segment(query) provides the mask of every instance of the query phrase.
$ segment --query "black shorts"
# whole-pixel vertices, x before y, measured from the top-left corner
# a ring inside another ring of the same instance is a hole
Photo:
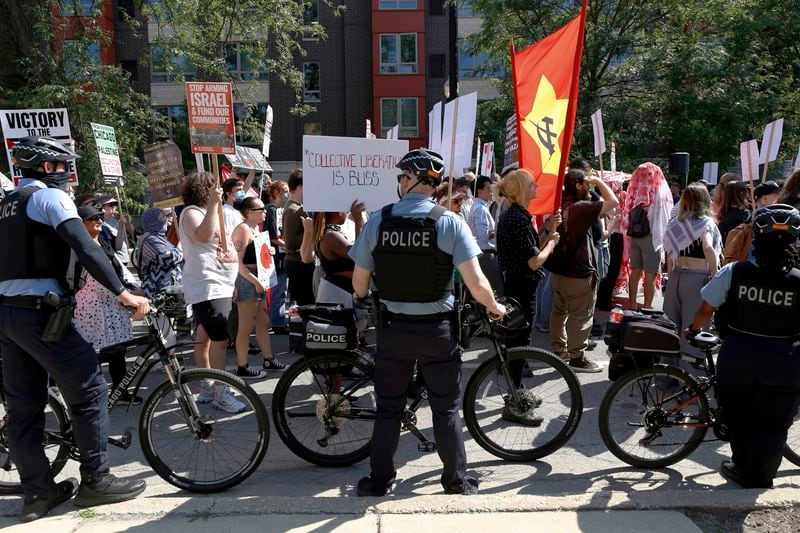
[[[202,325],[209,337],[213,341],[223,341],[229,339],[228,328],[228,319],[231,309],[231,298],[221,298],[192,304],[192,306],[195,324]]]

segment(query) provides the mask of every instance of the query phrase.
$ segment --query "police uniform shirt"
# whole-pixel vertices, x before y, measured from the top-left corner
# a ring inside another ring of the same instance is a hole
[[[63,190],[53,188],[49,188],[43,183],[37,180],[27,178],[22,180],[17,190],[27,186],[32,186],[41,189],[32,194],[28,202],[26,212],[29,219],[56,228],[65,221],[75,218],[80,219],[75,204]],[[41,296],[50,291],[59,294],[63,294],[63,289],[59,281],[53,278],[46,279],[29,279],[0,281],[0,294],[7,296]],[[13,236],[0,234],[0,238],[13,238]]]
[[[458,265],[482,253],[466,223],[455,213],[447,211],[439,219],[437,225],[437,245],[440,250],[453,256],[454,265]],[[350,250],[349,255],[354,261],[356,265],[370,271],[374,271],[374,260],[371,253],[377,245],[381,219],[380,211],[376,211],[365,225],[359,237]],[[446,298],[435,302],[424,303],[396,302],[380,299],[390,312],[411,315],[424,315],[452,311],[454,302],[453,294],[449,294]],[[411,192],[407,194],[393,206],[392,215],[399,216],[426,217],[435,205],[429,195]],[[414,272],[407,272],[408,276],[413,277],[418,274]]]
[[[732,282],[734,262],[726,265],[720,269],[717,273],[701,290],[702,299],[715,308],[718,308],[726,302],[729,290]],[[751,300],[755,303],[767,303],[780,306],[792,307],[800,304],[800,302],[793,301],[794,293],[789,291],[768,291],[760,290],[755,287],[751,287],[746,293],[741,296],[747,300]],[[749,260],[754,264],[754,260]]]

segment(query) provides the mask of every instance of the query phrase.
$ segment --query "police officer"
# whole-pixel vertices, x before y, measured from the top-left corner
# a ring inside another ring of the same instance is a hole
[[[69,291],[64,278],[72,250],[89,273],[117,296],[123,305],[135,308],[134,319],[140,318],[149,311],[149,301],[127,292],[102,249],[91,239],[65,190],[69,179],[68,161],[78,157],[58,141],[44,137],[30,137],[20,140],[13,150],[14,165],[22,171],[23,179],[18,187],[0,202],[0,302],[0,343],[8,417],[8,437],[12,455],[18,470],[24,493],[21,520],[30,521],[46,515],[52,508],[77,494],[76,503],[82,507],[124,501],[135,497],[145,489],[145,481],[121,480],[110,474],[107,453],[109,422],[106,406],[109,393],[94,350],[71,326],[69,307],[57,309],[58,300],[65,301]],[[55,484],[43,449],[44,411],[48,395],[48,374],[56,381],[70,409],[76,442],[80,452],[81,489],[74,477]]]
[[[431,198],[441,181],[444,165],[441,155],[425,149],[417,149],[406,154],[397,165],[403,172],[397,177],[399,202],[387,206],[370,218],[349,253],[355,264],[353,284],[357,298],[368,294],[373,271],[381,303],[374,382],[377,398],[377,415],[371,443],[371,475],[358,481],[357,492],[358,496],[383,496],[389,491],[396,475],[393,457],[398,445],[402,414],[406,403],[406,393],[416,360],[427,384],[437,448],[444,467],[441,482],[447,494],[477,494],[477,481],[466,477],[466,457],[459,414],[461,362],[453,306],[453,265],[458,269],[473,296],[498,318],[505,314],[505,308],[495,301],[491,288],[478,263],[479,249],[467,226],[460,217],[435,204]]]
[[[800,233],[800,213],[789,205],[776,204],[757,210],[753,224],[754,260],[731,263],[722,268],[701,291],[703,301],[686,333],[690,335],[697,334],[720,306],[724,307],[716,318],[718,329],[728,331],[719,353],[717,394],[729,432],[733,461],[723,461],[720,472],[723,476],[747,488],[770,488],[780,464],[788,432],[800,403],[800,306],[800,275],[794,246]]]

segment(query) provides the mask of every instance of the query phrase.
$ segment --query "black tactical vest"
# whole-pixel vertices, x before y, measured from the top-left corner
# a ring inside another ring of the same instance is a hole
[[[453,291],[453,257],[439,249],[437,245],[437,221],[446,210],[443,206],[436,206],[423,218],[392,215],[392,204],[382,208],[377,244],[373,251],[377,286],[381,298],[392,301],[401,302],[430,303],[444,299]]]
[[[51,226],[30,220],[26,214],[27,206],[31,196],[40,189],[36,187],[25,187],[8,194],[0,203],[0,266],[0,281],[19,279],[54,278],[63,281],[70,258],[70,248]]]
[[[794,269],[783,275],[772,271],[768,272],[748,261],[741,261],[734,264],[731,283],[726,300],[728,326],[731,331],[772,338],[791,338],[800,336],[800,270]]]

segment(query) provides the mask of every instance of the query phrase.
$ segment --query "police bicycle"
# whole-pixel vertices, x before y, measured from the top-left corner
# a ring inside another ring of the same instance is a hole
[[[713,353],[721,341],[717,336],[704,332],[689,338],[690,344],[704,352],[705,360],[699,360],[694,365],[705,374],[697,377],[678,367],[664,364],[643,365],[620,376],[609,389],[602,400],[599,413],[599,426],[603,441],[611,453],[627,464],[641,468],[662,468],[676,463],[690,455],[703,442],[709,427],[717,438],[724,441],[728,440],[721,410],[718,406],[711,406],[708,393],[713,393],[717,378]],[[796,418],[788,437],[783,457],[800,467],[800,427]]]
[[[152,300],[150,314],[143,319],[147,327],[147,333],[125,342],[106,347],[99,351],[98,358],[120,357],[132,349],[143,348],[121,381],[109,394],[108,409],[113,409],[131,384],[135,382],[129,409],[143,382],[155,365],[162,365],[166,379],[158,385],[144,402],[138,425],[139,440],[146,460],[156,473],[171,485],[193,492],[206,493],[222,491],[241,483],[258,468],[267,450],[269,438],[269,422],[266,408],[256,392],[241,379],[227,372],[214,369],[184,369],[175,354],[175,348],[192,343],[177,343],[170,316],[180,317],[186,311],[179,294],[162,292]],[[54,476],[62,470],[68,459],[80,459],[67,409],[56,387],[51,387],[45,412],[46,419],[44,439],[45,452],[51,462],[51,470]],[[17,470],[9,451],[6,427],[8,421],[4,395],[0,386],[2,398],[0,421],[0,493],[16,493],[22,491]],[[211,403],[200,403],[197,398],[203,384],[210,382],[230,387],[248,408],[240,413],[229,413],[213,408]],[[122,449],[130,448],[133,436],[127,430],[121,437],[108,439],[109,444]]]
[[[479,445],[494,456],[513,461],[532,461],[550,454],[565,444],[576,430],[582,414],[583,400],[580,384],[572,370],[555,354],[535,347],[506,348],[504,339],[525,321],[517,305],[508,302],[505,320],[493,320],[481,305],[463,311],[474,315],[480,331],[489,336],[495,354],[479,366],[468,381],[464,394],[463,411],[467,429]],[[352,347],[346,350],[303,351],[303,357],[290,366],[279,380],[273,395],[273,419],[277,433],[290,450],[305,460],[321,466],[336,467],[353,464],[368,457],[373,427],[376,416],[376,396],[374,388],[374,356],[363,348]],[[402,429],[411,433],[418,439],[418,450],[432,453],[436,446],[416,427],[418,410],[427,397],[427,392],[423,387],[406,408],[402,418]],[[533,409],[543,419],[535,426],[506,421],[502,411],[509,408],[522,412]],[[518,387],[514,386],[509,365],[516,362],[525,367]]]

